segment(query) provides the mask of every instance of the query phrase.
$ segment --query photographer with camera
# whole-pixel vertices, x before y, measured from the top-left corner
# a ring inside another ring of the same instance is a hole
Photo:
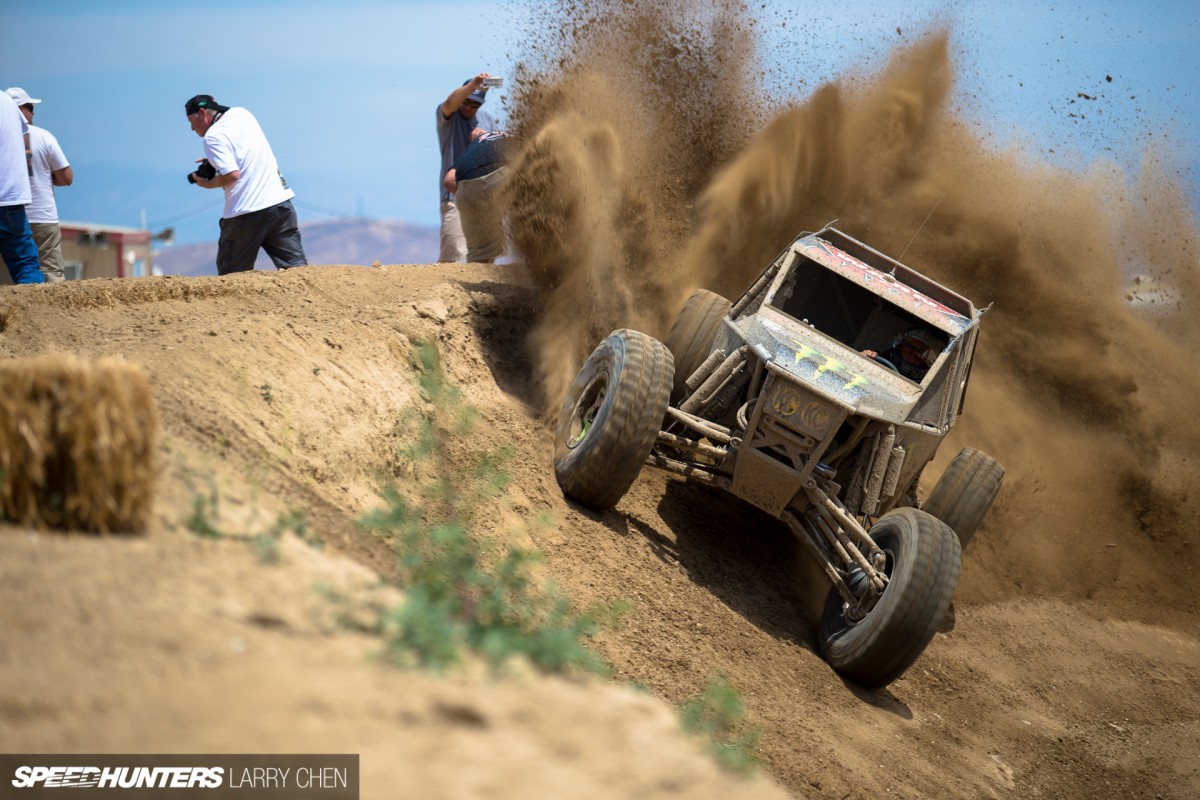
[[[187,175],[188,182],[194,185],[197,184],[197,178],[210,181],[216,177],[216,171],[207,158],[197,159],[198,168],[193,172]]]
[[[247,109],[219,105],[211,95],[196,95],[185,103],[185,111],[192,130],[204,140],[205,159],[200,159],[198,168],[187,176],[189,182],[206,189],[221,188],[225,191],[225,208],[220,222],[217,267],[219,275],[252,270],[260,246],[278,269],[307,265],[292,199],[295,195],[280,173],[275,156],[258,122]]]

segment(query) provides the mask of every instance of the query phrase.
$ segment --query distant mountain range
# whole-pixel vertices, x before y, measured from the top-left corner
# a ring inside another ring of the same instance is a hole
[[[310,264],[321,265],[337,264],[370,266],[377,261],[382,264],[426,264],[436,262],[439,251],[439,231],[433,227],[389,220],[353,219],[340,219],[303,223],[300,227],[305,253]],[[163,275],[184,275],[191,276],[216,275],[217,241],[168,248],[155,254],[154,268]],[[255,267],[266,269],[274,268],[269,259],[261,250]]]

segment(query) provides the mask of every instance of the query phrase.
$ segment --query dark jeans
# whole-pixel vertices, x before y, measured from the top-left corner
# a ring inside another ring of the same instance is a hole
[[[39,263],[38,253],[24,205],[0,206],[0,255],[8,269],[13,282],[18,284],[43,283],[44,279]]]
[[[216,262],[219,275],[252,270],[260,247],[267,253],[276,267],[280,269],[308,264],[303,249],[296,214],[293,203],[289,200],[274,206],[234,217],[220,219],[220,235]]]

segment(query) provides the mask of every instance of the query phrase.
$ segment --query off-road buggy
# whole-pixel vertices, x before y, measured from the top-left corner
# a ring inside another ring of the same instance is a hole
[[[921,472],[961,413],[982,314],[969,300],[834,228],[830,227],[794,240],[735,303],[703,289],[688,299],[664,343],[636,330],[615,330],[592,352],[567,393],[556,428],[554,468],[565,495],[597,511],[614,507],[646,463],[728,492],[786,522],[832,583],[819,624],[819,647],[824,658],[845,677],[870,688],[890,684],[916,660],[943,622],[958,581],[962,551],[975,533],[1000,489],[1005,470],[994,459],[974,449],[961,450],[919,509],[916,491]],[[894,364],[906,338],[921,342],[926,350],[910,363]]]

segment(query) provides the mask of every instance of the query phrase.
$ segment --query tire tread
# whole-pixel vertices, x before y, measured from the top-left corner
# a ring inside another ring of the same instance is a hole
[[[958,535],[962,548],[966,548],[983,522],[1001,487],[1005,473],[1003,466],[989,455],[973,448],[963,448],[950,463],[921,508],[946,523]]]
[[[839,673],[868,688],[884,686],[900,677],[922,653],[939,628],[952,599],[961,566],[961,550],[955,533],[940,520],[916,509],[902,508],[888,513],[872,528],[872,538],[879,536],[883,544],[894,539],[901,553],[900,562],[893,569],[890,586],[874,610],[855,627],[847,627],[842,616],[840,595],[831,589],[821,621],[820,640],[823,655]]]
[[[569,390],[556,431],[554,467],[559,484],[566,495],[595,510],[605,510],[616,505],[636,478],[654,442],[668,402],[672,373],[671,355],[664,345],[646,334],[623,328],[611,334],[592,353]],[[571,450],[566,447],[567,415],[573,413],[575,401],[595,372],[609,367],[611,401],[584,441]]]
[[[701,288],[691,295],[679,313],[667,336],[666,343],[674,358],[675,369],[672,392],[672,398],[678,400],[683,396],[686,380],[704,361],[710,353],[722,320],[730,312],[731,304],[725,297]]]

